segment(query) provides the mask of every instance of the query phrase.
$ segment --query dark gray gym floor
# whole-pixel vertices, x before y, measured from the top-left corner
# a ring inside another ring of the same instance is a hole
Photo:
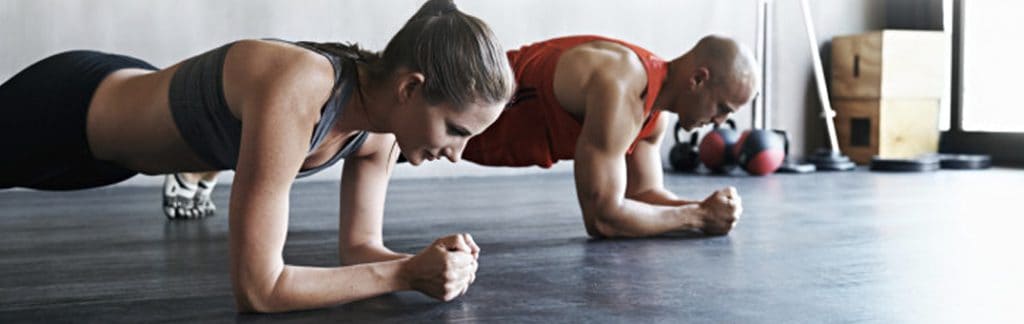
[[[1024,171],[997,169],[986,171],[944,171],[927,174],[883,174],[864,171],[756,177],[666,176],[667,187],[682,195],[702,198],[714,188],[733,184],[743,196],[746,210],[738,227],[729,236],[709,238],[691,234],[636,240],[588,240],[580,219],[570,173],[531,176],[393,181],[388,199],[385,232],[386,245],[400,251],[415,252],[438,236],[461,231],[471,232],[482,249],[478,278],[467,295],[451,303],[440,303],[414,292],[403,292],[323,310],[273,315],[236,315],[227,272],[227,219],[224,214],[202,221],[166,221],[158,208],[160,189],[124,187],[65,193],[0,191],[0,322],[302,322],[594,322],[815,323],[838,322],[924,323],[954,322],[967,323],[1024,322],[1024,213],[1021,208]],[[293,189],[291,227],[285,252],[288,263],[327,266],[336,264],[337,183],[299,184]],[[226,207],[227,187],[220,187],[216,197],[220,207]]]

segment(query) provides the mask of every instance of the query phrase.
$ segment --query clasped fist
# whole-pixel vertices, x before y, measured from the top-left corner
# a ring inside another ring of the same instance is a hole
[[[445,301],[449,301],[465,294],[469,286],[473,283],[478,265],[477,261],[480,250],[470,234],[466,233],[448,235],[438,239],[408,260],[402,270],[402,275],[411,288],[434,298]]]
[[[743,211],[741,198],[734,187],[728,187],[723,189],[716,191],[700,203],[700,207],[702,211],[701,224],[700,228],[706,235],[726,235],[735,225]]]

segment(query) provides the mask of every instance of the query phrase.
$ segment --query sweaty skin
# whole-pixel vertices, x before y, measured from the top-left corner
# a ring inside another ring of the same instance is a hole
[[[229,229],[231,279],[238,310],[248,312],[274,312],[318,308],[363,299],[395,291],[415,289],[445,302],[464,294],[475,278],[479,248],[467,233],[441,237],[416,255],[396,253],[384,248],[381,235],[382,219],[388,180],[398,154],[394,146],[397,137],[413,138],[404,144],[411,151],[428,152],[431,156],[415,155],[415,163],[443,157],[456,161],[469,137],[482,131],[499,116],[501,103],[474,104],[458,111],[446,103],[429,105],[422,96],[423,74],[400,68],[387,83],[373,84],[361,78],[361,96],[346,102],[346,117],[333,126],[327,140],[315,152],[307,152],[312,133],[334,84],[334,68],[324,56],[293,45],[267,41],[243,40],[232,46],[225,59],[223,79],[224,95],[232,114],[243,122],[241,145],[230,196]],[[149,174],[191,171],[213,171],[185,144],[171,117],[167,93],[177,65],[158,71],[127,69],[110,74],[99,86],[90,105],[87,121],[87,140],[96,158]],[[339,249],[344,267],[312,267],[285,264],[282,254],[288,230],[290,188],[299,170],[320,165],[330,158],[349,137],[361,130],[371,131],[365,143],[345,161],[341,179]],[[465,132],[445,131],[454,124]]]
[[[626,152],[644,123],[642,94],[648,84],[643,64],[629,48],[613,42],[595,41],[580,45],[563,53],[556,67],[553,84],[556,97],[565,110],[582,122],[582,131],[577,141],[574,166],[577,194],[588,234],[597,237],[630,237],[651,236],[673,231],[698,229],[709,235],[723,235],[729,232],[742,212],[742,200],[734,188],[725,188],[714,192],[702,201],[683,200],[664,188],[659,147],[667,128],[667,119],[659,118],[657,128],[651,135],[641,139],[631,155]],[[713,85],[709,80],[713,76],[710,68],[695,64],[696,58],[684,56],[670,63],[669,74],[653,108],[677,113],[690,129],[711,122],[720,123],[739,107],[752,100],[754,88],[725,83]]]

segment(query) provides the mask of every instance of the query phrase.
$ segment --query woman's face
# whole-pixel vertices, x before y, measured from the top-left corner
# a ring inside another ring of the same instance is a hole
[[[499,118],[503,104],[472,104],[467,107],[458,108],[449,103],[429,104],[417,90],[413,94],[392,117],[392,123],[399,148],[412,165],[418,165],[423,162],[446,158],[452,162],[456,162],[461,158],[462,152],[470,138],[481,133]]]

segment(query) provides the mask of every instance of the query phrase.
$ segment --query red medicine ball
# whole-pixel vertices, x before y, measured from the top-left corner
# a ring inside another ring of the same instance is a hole
[[[732,152],[738,164],[749,173],[755,175],[766,175],[775,172],[781,165],[785,157],[785,145],[784,141],[780,135],[771,131],[763,130],[749,130],[743,132],[737,143],[733,148]]]
[[[739,136],[736,131],[730,129],[718,128],[708,133],[702,140],[699,146],[699,153],[700,159],[705,166],[710,170],[717,173],[727,173],[734,169],[736,165],[731,151]]]

